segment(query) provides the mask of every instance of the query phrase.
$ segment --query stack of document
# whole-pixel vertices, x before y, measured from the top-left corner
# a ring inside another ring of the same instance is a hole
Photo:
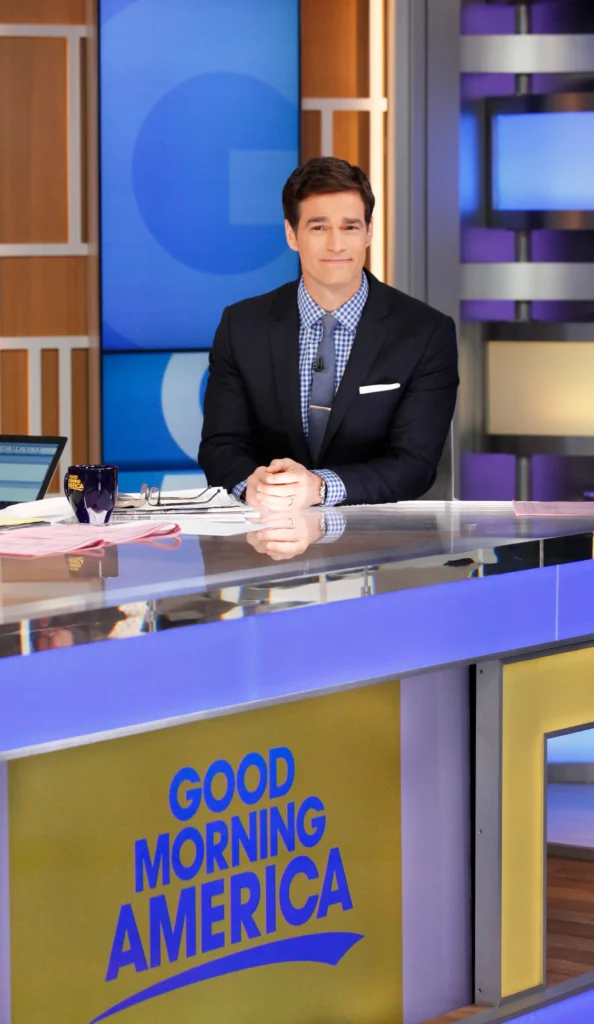
[[[161,521],[174,522],[180,526],[184,534],[229,536],[238,533],[246,533],[256,528],[260,513],[248,507],[222,488],[208,487],[198,490],[160,491],[153,487],[148,494],[121,494],[118,498],[116,508],[111,518],[111,523],[118,524],[126,522]]]
[[[161,491],[157,488],[152,488],[145,494],[120,494],[112,518],[123,521],[133,519],[150,517],[191,516],[202,515],[239,514],[243,516],[250,512],[244,504],[221,488],[215,487],[208,487],[197,490]]]
[[[184,535],[206,535],[229,536],[240,533],[246,533],[258,528],[259,513],[240,502],[221,488],[205,488],[201,490],[189,490],[161,492],[151,488],[150,502],[145,494],[121,494],[111,518],[109,527],[131,523],[167,523],[179,525]],[[25,518],[40,518],[47,522],[55,524],[72,524],[76,522],[70,505],[65,497],[52,497],[35,502],[15,504],[2,512],[8,527],[13,516],[14,523]]]

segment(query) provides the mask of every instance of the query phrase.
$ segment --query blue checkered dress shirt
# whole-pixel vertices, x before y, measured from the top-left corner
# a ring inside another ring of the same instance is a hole
[[[308,436],[309,401],[311,392],[312,368],[322,335],[322,318],[326,312],[310,297],[302,277],[298,289],[298,306],[300,322],[299,339],[299,366],[301,409],[304,434]],[[331,313],[339,323],[334,332],[336,363],[335,394],[341,382],[352,348],[357,327],[368,296],[369,287],[366,275],[363,272],[361,285],[356,293],[344,304]],[[346,498],[346,489],[343,482],[337,474],[330,470],[316,469],[315,473],[326,481],[327,488],[325,505],[329,506],[338,504]]]
[[[300,323],[299,336],[299,369],[301,409],[304,434],[308,436],[309,401],[311,390],[312,369],[322,335],[322,318],[327,311],[322,309],[310,296],[301,277],[297,299]],[[368,297],[369,288],[367,276],[363,272],[361,285],[356,293],[344,304],[331,313],[339,323],[334,332],[336,356],[336,369],[335,394],[341,382],[352,348],[358,324]],[[340,477],[333,471],[316,468],[315,473],[325,480],[327,486],[325,506],[337,505],[346,499],[346,488]],[[243,481],[232,490],[236,497],[240,497],[247,484]]]

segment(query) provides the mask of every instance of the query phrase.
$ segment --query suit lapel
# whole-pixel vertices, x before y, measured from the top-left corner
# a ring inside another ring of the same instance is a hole
[[[297,301],[297,292],[298,282],[293,282],[278,293],[271,311],[270,338],[275,381],[279,402],[283,417],[286,431],[292,444],[295,459],[306,466],[310,463],[310,455],[303,432],[301,409],[299,367],[299,319]],[[279,453],[280,458],[289,453]]]
[[[340,384],[335,396],[319,458],[319,464],[323,465],[323,458],[345,415],[358,393],[358,389],[379,353],[387,336],[387,327],[383,321],[390,309],[386,298],[387,288],[384,292],[379,282],[368,273],[370,288],[369,296],[357,328],[351,352]]]

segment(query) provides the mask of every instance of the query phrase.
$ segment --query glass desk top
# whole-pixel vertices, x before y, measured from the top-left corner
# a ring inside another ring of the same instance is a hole
[[[82,553],[30,560],[0,558],[0,656],[24,654],[105,639],[118,639],[176,627],[264,614],[270,612],[473,580],[478,588],[483,577],[593,559],[594,516],[585,518],[516,518],[510,503],[416,502],[388,506],[360,507],[321,511],[313,509],[290,516],[269,515],[248,533],[226,524],[219,529],[231,535],[209,536],[183,533],[155,544],[139,543],[107,547],[102,556]]]

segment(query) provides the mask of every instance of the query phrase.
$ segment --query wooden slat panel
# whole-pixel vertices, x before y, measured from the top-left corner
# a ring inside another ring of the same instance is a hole
[[[0,0],[0,23],[25,24],[85,24],[85,0]]]
[[[87,273],[85,257],[32,257],[28,258],[4,258],[0,260],[0,334],[7,336],[48,336],[87,335]]]
[[[302,92],[303,97],[360,97],[369,95],[369,31],[368,0],[302,0],[301,8],[302,58],[301,64]]]
[[[42,364],[42,431],[44,435],[59,436],[59,353],[57,349],[42,350],[41,358]]]
[[[335,111],[334,116],[334,156],[346,160],[350,163],[358,165],[369,175],[370,154],[369,149],[370,136],[369,113],[365,111]]]
[[[58,38],[0,38],[0,141],[0,243],[64,242],[68,240],[67,106],[66,40]]]
[[[301,155],[300,159],[302,164],[306,162],[311,158],[320,155],[321,147],[321,111],[302,111],[301,118]]]
[[[88,396],[88,354],[87,350],[74,349],[71,354],[71,387],[72,403],[71,407],[72,423],[72,464],[86,464],[89,459],[89,419]]]
[[[89,114],[88,61],[88,40],[83,38],[80,42],[81,46],[80,56],[81,60],[81,210],[82,242],[89,242],[89,171],[88,150]]]
[[[0,424],[2,433],[15,434],[28,434],[28,354],[26,350],[0,351]]]

